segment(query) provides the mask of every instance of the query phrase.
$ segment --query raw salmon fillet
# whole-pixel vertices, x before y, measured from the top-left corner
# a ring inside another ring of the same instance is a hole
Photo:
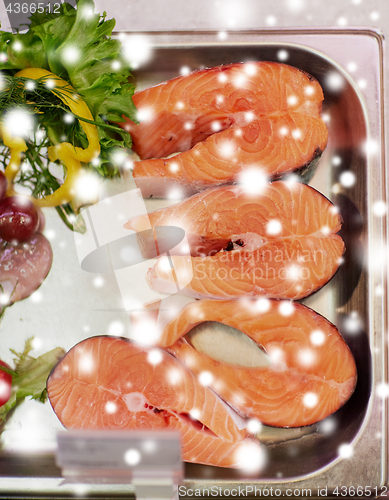
[[[312,161],[319,157],[327,144],[328,133],[320,114],[323,98],[323,92],[318,82],[308,74],[296,68],[284,64],[269,62],[252,62],[241,64],[234,64],[196,71],[189,75],[176,78],[136,93],[133,98],[139,113],[140,124],[129,121],[124,125],[133,138],[133,148],[142,160],[134,164],[133,176],[144,197],[169,197],[174,191],[175,197],[187,196],[213,186],[234,183],[245,168],[256,166],[271,179],[296,171],[306,172]],[[177,152],[181,153],[171,158],[161,158]]]
[[[251,299],[222,301],[202,300],[187,305],[176,318],[165,327],[159,344],[173,354],[197,375],[205,372],[209,374],[210,386],[221,397],[245,416],[258,418],[264,424],[280,427],[299,427],[315,423],[332,414],[349,399],[355,388],[357,375],[355,361],[348,347],[334,325],[312,310],[301,304],[263,298],[258,300]],[[223,323],[239,330],[253,339],[270,357],[271,365],[262,367],[247,367],[222,363],[196,351],[184,336],[196,326],[205,321]]]
[[[302,299],[324,286],[331,278],[339,267],[344,250],[344,242],[337,233],[341,227],[341,217],[332,203],[312,187],[296,182],[277,181],[265,185],[262,194],[253,196],[238,186],[225,186],[207,190],[170,207],[130,219],[124,226],[140,233],[148,227],[149,219],[154,232],[164,226],[176,226],[184,229],[190,248],[178,245],[170,250],[171,258],[161,257],[147,273],[148,284],[155,290],[164,293],[180,293],[198,298],[210,298],[223,299],[264,295],[275,298]],[[146,257],[155,257],[151,252],[156,246],[152,237],[139,234],[142,249]],[[183,289],[180,284],[190,282]],[[188,255],[173,255],[179,253]]]
[[[111,337],[93,337],[81,342],[71,349],[51,373],[47,383],[48,396],[54,411],[64,426],[69,429],[103,429],[107,430],[162,429],[179,431],[181,436],[183,460],[224,467],[238,467],[246,445],[259,447],[256,441],[246,437],[246,430],[239,430],[224,403],[207,387],[202,386],[194,375],[172,356],[165,351],[137,345],[129,340]]]

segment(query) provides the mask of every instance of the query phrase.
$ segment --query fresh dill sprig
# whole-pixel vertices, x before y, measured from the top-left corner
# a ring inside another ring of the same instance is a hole
[[[48,81],[47,77],[41,77],[35,80],[22,77],[15,77],[2,73],[0,99],[0,111],[2,114],[14,109],[16,105],[28,108],[34,107],[37,112],[50,108],[59,106],[63,103],[60,99],[61,94],[73,99],[74,92],[70,86],[66,86],[58,88],[55,87],[51,88],[48,85]]]

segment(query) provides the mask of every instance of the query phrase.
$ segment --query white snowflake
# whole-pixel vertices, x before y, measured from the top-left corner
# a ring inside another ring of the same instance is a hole
[[[18,40],[13,43],[12,47],[14,51],[18,52],[22,51],[23,47],[22,43]]]
[[[387,383],[383,382],[380,383],[376,385],[376,392],[377,396],[383,399],[387,399],[389,395],[389,386]]]
[[[148,354],[147,359],[150,364],[155,365],[156,365],[162,362],[163,358],[162,351],[158,349],[152,349]]]
[[[124,56],[134,69],[137,69],[141,66],[145,64],[151,59],[152,55],[152,48],[151,43],[148,37],[144,35],[133,34],[128,36],[122,40],[122,50]]]
[[[312,366],[315,362],[316,358],[316,354],[315,353],[312,349],[306,348],[307,349],[302,349],[299,351],[298,358],[299,362],[302,366],[307,367]]]
[[[34,121],[33,117],[29,112],[18,109],[15,109],[5,114],[4,119],[4,123],[7,129],[12,136],[17,137],[21,137],[25,138],[33,131],[34,125]]]
[[[64,62],[70,63],[74,63],[78,61],[81,55],[80,51],[77,47],[73,46],[69,46],[64,49],[61,54],[61,58],[62,58]]]
[[[383,294],[383,287],[381,285],[377,285],[375,288],[375,295],[378,296],[382,296]]]
[[[356,63],[355,62],[351,62],[347,64],[347,70],[352,73],[356,71],[358,68]]]
[[[284,316],[291,316],[294,312],[295,308],[292,302],[288,301],[282,301],[279,306],[278,309],[281,315]]]
[[[259,313],[265,313],[270,310],[271,304],[270,300],[265,297],[262,297],[256,300],[256,308]]]
[[[138,342],[143,344],[152,345],[156,344],[160,336],[160,331],[155,321],[151,320],[143,320],[138,324],[134,330],[133,335],[134,340]]]
[[[251,419],[247,422],[247,426],[246,427],[249,433],[254,434],[256,434],[260,432],[262,428],[262,424],[259,420],[255,419]]]
[[[201,417],[201,413],[199,409],[194,408],[190,410],[189,414],[191,418],[195,420],[199,420]]]
[[[380,217],[384,216],[387,212],[387,206],[385,202],[383,201],[378,201],[373,204],[373,212],[376,216]]]
[[[94,360],[92,355],[88,353],[81,353],[80,358],[79,356],[78,368],[81,373],[90,373],[94,370],[95,366],[95,360]]]
[[[339,179],[342,186],[348,188],[353,187],[356,181],[356,177],[354,173],[350,171],[345,171],[340,175]]]
[[[141,460],[141,455],[139,451],[135,449],[130,449],[126,451],[124,455],[124,459],[127,464],[131,466],[134,466],[138,464]]]
[[[347,459],[352,457],[354,451],[352,445],[345,443],[338,447],[338,453],[339,457],[344,458],[342,459]]]
[[[248,442],[243,442],[239,445],[235,454],[235,459],[239,464],[240,468],[243,472],[250,473],[258,473],[266,466],[267,462],[267,456],[264,447],[260,446],[257,442],[253,442],[247,441]]]
[[[269,220],[266,226],[266,233],[269,235],[277,235],[281,233],[282,229],[282,225],[280,221],[276,219],[272,219],[270,220]]]
[[[177,187],[178,188],[173,188],[168,191],[167,195],[167,199],[172,200],[179,200],[183,198],[184,197],[184,193],[183,190]]]
[[[318,395],[312,392],[307,392],[303,397],[303,403],[307,408],[311,408],[315,407],[318,403]]]
[[[343,16],[342,16],[337,19],[337,24],[340,26],[346,26],[348,23],[347,18]]]
[[[93,284],[96,288],[100,288],[104,285],[105,281],[104,280],[101,276],[98,276],[93,279]]]
[[[287,0],[287,6],[291,12],[299,12],[305,9],[305,0]]]
[[[366,89],[367,87],[367,81],[364,79],[359,79],[357,82],[358,87],[362,90]]]
[[[42,302],[43,298],[41,291],[37,290],[30,296],[30,300],[34,303],[38,303]]]
[[[302,275],[302,268],[296,265],[291,265],[287,270],[287,275],[288,279],[295,280],[296,280],[300,279]]]
[[[73,123],[75,119],[74,115],[73,115],[70,113],[66,113],[63,115],[63,119],[64,123],[69,124]]]
[[[207,371],[204,371],[199,374],[199,380],[200,384],[204,386],[208,386],[212,384],[213,380],[213,376],[211,372]]]
[[[379,142],[373,139],[367,139],[362,145],[362,150],[365,154],[370,155],[374,155],[378,153],[380,149]]]
[[[36,85],[34,81],[32,80],[27,80],[25,84],[25,86],[26,90],[31,91],[33,91],[36,87]]]
[[[293,95],[289,96],[288,95],[287,102],[290,106],[294,106],[298,103],[298,99],[297,96]]]
[[[289,54],[287,50],[282,49],[277,52],[277,56],[278,60],[282,62],[286,61],[289,57]]]
[[[336,72],[331,72],[326,76],[325,83],[326,87],[330,90],[334,92],[338,92],[342,90],[345,84],[345,81],[343,77],[340,73]]]
[[[146,439],[142,444],[142,449],[147,453],[155,453],[157,449],[157,442],[151,439]]]
[[[168,372],[168,379],[170,383],[170,384],[175,385],[179,383],[182,379],[182,375],[180,371],[178,369],[174,368]]]
[[[310,335],[310,341],[313,345],[318,346],[323,345],[325,341],[326,337],[323,331],[319,330],[314,330]]]
[[[253,167],[251,168],[247,168],[239,175],[238,182],[247,194],[260,194],[265,189],[268,184],[268,179],[266,175],[258,168]]]
[[[107,402],[105,406],[105,410],[108,414],[112,414],[116,413],[117,409],[117,405],[114,402],[110,401],[108,402]]]
[[[335,431],[337,426],[336,421],[334,418],[331,417],[326,419],[319,423],[319,431],[324,434],[331,434]]]
[[[79,175],[76,181],[75,188],[77,197],[84,201],[96,199],[94,198],[98,197],[101,183],[100,178],[96,174],[86,171]]]
[[[277,20],[275,16],[274,15],[270,15],[266,17],[265,22],[268,26],[275,26],[277,22]]]
[[[137,117],[138,121],[143,122],[151,121],[153,119],[154,113],[152,108],[139,108],[137,112]]]
[[[337,166],[341,165],[342,161],[342,158],[339,156],[334,156],[331,161],[332,165]]]
[[[344,327],[347,332],[351,334],[360,332],[362,328],[362,322],[357,312],[353,310],[346,318],[344,322]]]

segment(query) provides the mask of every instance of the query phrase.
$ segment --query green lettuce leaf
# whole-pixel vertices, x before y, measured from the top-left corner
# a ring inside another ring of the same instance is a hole
[[[0,407],[0,426],[4,423],[10,411],[23,402],[25,398],[29,397],[40,401],[45,402],[47,396],[46,391],[46,381],[51,371],[65,354],[64,350],[58,347],[36,358],[33,357],[29,354],[32,349],[32,342],[33,338],[26,340],[24,351],[22,353],[18,353],[13,350],[12,351],[15,356],[14,362],[15,366],[12,381],[11,397],[6,404]]]

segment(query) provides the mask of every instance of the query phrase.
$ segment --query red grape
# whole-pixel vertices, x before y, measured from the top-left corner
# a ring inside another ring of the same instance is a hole
[[[0,200],[2,200],[5,196],[8,184],[7,179],[4,174],[4,173],[0,171]]]
[[[22,242],[28,240],[37,231],[39,224],[39,216],[36,208],[29,199],[21,196],[12,196],[3,199],[0,203],[0,238],[9,242],[13,241]]]
[[[4,405],[9,399],[11,395],[12,377],[10,374],[6,372],[1,369],[1,365],[7,368],[10,368],[7,364],[1,361],[0,362],[0,407]]]
[[[46,221],[45,216],[42,210],[38,207],[35,208],[37,208],[38,216],[38,220],[39,220],[37,232],[42,233],[43,233],[45,226]]]

